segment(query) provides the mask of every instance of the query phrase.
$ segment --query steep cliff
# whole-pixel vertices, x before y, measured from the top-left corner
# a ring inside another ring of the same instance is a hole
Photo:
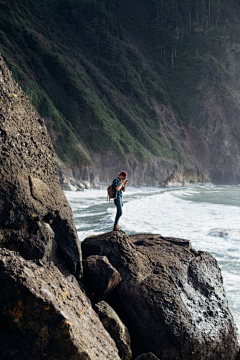
[[[44,123],[30,103],[26,96],[13,80],[12,75],[0,56],[0,142],[1,146],[0,163],[0,246],[17,251],[27,259],[46,259],[58,262],[62,257],[76,276],[81,276],[81,251],[70,207],[60,187],[57,175],[53,148]]]
[[[114,232],[86,239],[83,244],[84,270],[82,274],[81,248],[73,222],[71,209],[60,187],[55,166],[53,149],[43,120],[31,105],[27,97],[13,80],[9,70],[0,57],[0,139],[1,145],[0,166],[0,359],[5,360],[53,359],[62,360],[131,360],[133,355],[145,359],[157,359],[156,355],[165,360],[180,359],[195,360],[234,360],[239,347],[237,340],[236,328],[229,310],[222,282],[221,273],[215,260],[207,253],[194,251],[187,240],[163,238],[159,235],[136,235],[128,238],[124,232]]]
[[[26,96],[13,80],[10,72],[0,57],[0,142],[1,146],[0,159],[0,286],[1,290],[0,309],[0,358],[5,360],[48,359],[94,360],[99,359],[120,360],[116,346],[94,311],[83,287],[78,282],[82,275],[82,267],[81,250],[70,207],[60,187],[54,160],[54,151],[43,120],[34,109]]]
[[[239,94],[239,53],[240,49],[238,37],[240,6],[235,0],[229,0],[227,8],[223,0],[214,1],[204,0],[171,1],[163,0],[135,1],[94,0],[88,1],[56,0],[43,4],[39,1],[0,0],[0,9],[2,16],[0,20],[0,50],[13,72],[15,77],[45,120],[57,154],[59,168],[73,168],[73,175],[94,182],[111,180],[118,169],[125,168],[131,172],[133,183],[160,185],[173,181],[189,180],[194,181],[210,180],[216,183],[240,183],[239,157],[240,153],[239,144],[240,131],[239,124],[240,105]]]

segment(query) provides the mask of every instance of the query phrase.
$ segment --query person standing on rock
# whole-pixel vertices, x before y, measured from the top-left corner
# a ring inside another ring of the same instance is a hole
[[[118,175],[118,177],[117,178],[113,180],[113,182],[112,186],[115,191],[115,194],[114,203],[117,209],[117,211],[115,219],[114,226],[113,230],[115,231],[120,230],[120,228],[118,224],[119,222],[119,220],[122,215],[122,208],[123,204],[122,199],[122,192],[124,192],[126,191],[127,181],[127,172],[123,171]]]

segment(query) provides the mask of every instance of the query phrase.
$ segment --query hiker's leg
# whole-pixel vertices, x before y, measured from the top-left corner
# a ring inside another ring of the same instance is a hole
[[[115,206],[116,205],[117,209],[116,218],[115,216],[114,228],[117,224],[118,225],[119,220],[122,215],[122,202],[118,200],[115,199],[114,202]]]

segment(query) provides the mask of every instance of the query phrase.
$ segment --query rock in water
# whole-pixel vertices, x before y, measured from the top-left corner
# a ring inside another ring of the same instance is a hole
[[[81,273],[81,255],[79,242],[73,222],[72,213],[65,197],[60,187],[55,165],[53,148],[44,123],[31,105],[27,97],[14,81],[2,58],[0,57],[0,159],[0,246],[18,251],[25,259],[48,259],[58,263],[59,253],[64,259],[73,273],[78,277]]]
[[[83,256],[97,255],[106,256],[122,277],[122,281],[114,290],[111,295],[110,305],[114,307],[130,331],[134,355],[151,352],[162,360],[221,360],[234,360],[238,350],[236,327],[229,310],[220,270],[215,259],[208,253],[193,250],[189,241],[170,238],[164,238],[159,235],[136,235],[128,237],[123,232],[113,232],[103,235],[87,238],[82,245]]]
[[[0,360],[41,360],[45,359],[68,360],[120,360],[116,346],[112,339],[93,310],[90,302],[81,289],[75,277],[70,274],[64,276],[53,263],[42,261],[35,263],[30,260],[25,260],[18,254],[6,249],[0,249],[0,286],[1,290],[0,303],[0,322],[1,326],[0,339]]]

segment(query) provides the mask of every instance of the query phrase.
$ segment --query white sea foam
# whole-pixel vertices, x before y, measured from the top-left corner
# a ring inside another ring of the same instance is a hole
[[[120,221],[121,228],[128,233],[158,233],[163,235],[189,239],[195,249],[210,252],[217,260],[222,270],[224,284],[229,302],[235,321],[240,329],[240,219],[240,187],[225,187],[221,188],[211,187],[198,187],[200,188],[172,189],[156,189],[142,188],[138,189],[130,188],[124,195],[123,215]],[[88,236],[103,232],[110,231],[112,228],[116,210],[113,202],[106,201],[106,190],[90,190],[76,193],[70,192],[65,193],[72,207],[79,236],[81,241]]]

